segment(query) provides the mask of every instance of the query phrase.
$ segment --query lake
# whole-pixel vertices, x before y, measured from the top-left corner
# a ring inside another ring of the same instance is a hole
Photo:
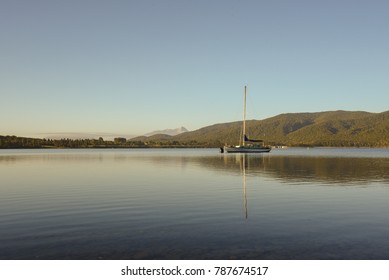
[[[172,259],[285,259],[389,259],[389,149],[336,149],[324,148],[296,149],[273,149],[270,154],[220,154],[217,149],[172,149],[10,150],[0,150],[0,259]]]

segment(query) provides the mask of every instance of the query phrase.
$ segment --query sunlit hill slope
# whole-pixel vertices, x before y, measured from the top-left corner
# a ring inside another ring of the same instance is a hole
[[[251,120],[247,121],[247,135],[251,138],[265,140],[266,144],[276,145],[299,146],[339,146],[362,147],[389,147],[389,111],[378,113],[373,113],[358,111],[327,111],[329,112],[306,113],[293,113],[283,114],[263,120]],[[242,121],[237,122],[223,123],[209,126],[193,131],[180,134],[176,136],[170,136],[161,134],[150,137],[139,137],[131,140],[135,140],[154,143],[159,142],[174,142],[198,144],[204,144],[210,146],[219,146],[225,144],[238,144],[242,127]]]

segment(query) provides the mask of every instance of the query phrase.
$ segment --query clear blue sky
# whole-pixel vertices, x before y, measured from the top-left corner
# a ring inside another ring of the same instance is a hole
[[[306,0],[263,1],[161,0],[110,0],[58,0],[36,1],[0,0],[0,135],[14,134],[20,136],[56,132],[106,132],[122,134],[141,134],[154,130],[184,126],[191,130],[216,123],[240,120],[242,116],[243,88],[248,85],[248,119],[261,119],[288,112],[310,112],[342,109],[381,112],[389,109],[389,1]]]

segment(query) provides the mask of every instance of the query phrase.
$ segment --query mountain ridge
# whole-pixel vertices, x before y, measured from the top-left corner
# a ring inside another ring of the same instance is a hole
[[[163,134],[173,136],[190,131],[186,129],[186,128],[182,126],[178,128],[170,129],[158,130],[144,134],[145,135],[142,135],[147,137],[159,134]]]
[[[262,120],[247,120],[246,125],[246,135],[252,139],[263,139],[266,144],[276,146],[308,146],[341,147],[384,147],[389,148],[389,111],[378,113],[373,113],[361,111],[331,111],[307,113],[288,113],[282,114]],[[225,144],[232,145],[237,145],[241,137],[242,127],[242,121],[214,124],[192,131],[185,132],[174,136],[164,134],[156,134],[148,137],[144,136],[129,139],[123,138],[115,138],[111,140],[107,140],[100,137],[96,139],[58,139],[45,139],[10,136],[0,136],[0,148],[139,148],[162,147],[220,147]]]
[[[314,112],[292,113],[285,113],[262,120],[250,120],[246,121],[246,129],[247,135],[251,138],[263,139],[266,143],[271,145],[302,146],[346,146],[357,147],[361,146],[378,147],[389,147],[389,111],[378,113],[373,113],[362,111],[352,111],[339,110],[335,111]],[[146,137],[136,139],[146,142],[162,142],[173,141],[185,143],[199,143],[210,146],[220,146],[226,144],[230,144],[234,145],[239,143],[242,126],[242,121],[215,124],[192,131],[169,137],[165,135],[154,135],[152,138]]]

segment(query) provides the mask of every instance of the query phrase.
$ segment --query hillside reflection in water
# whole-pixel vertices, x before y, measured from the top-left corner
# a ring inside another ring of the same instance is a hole
[[[184,168],[191,165],[201,167],[213,171],[234,175],[240,175],[242,172],[242,163],[244,160],[247,176],[266,176],[271,177],[285,183],[327,183],[360,184],[377,181],[389,183],[389,157],[358,157],[320,156],[283,155],[283,154],[270,155],[262,154],[233,154],[217,156],[197,156],[197,157],[181,155],[180,157],[159,156],[153,157],[140,157],[135,160],[144,160],[153,163],[157,166],[162,165],[174,165]],[[123,156],[121,160],[127,160]]]
[[[0,151],[0,259],[389,259],[389,154],[387,149],[298,149],[274,150],[269,154],[251,155],[224,155],[213,149],[166,150],[29,150]]]

